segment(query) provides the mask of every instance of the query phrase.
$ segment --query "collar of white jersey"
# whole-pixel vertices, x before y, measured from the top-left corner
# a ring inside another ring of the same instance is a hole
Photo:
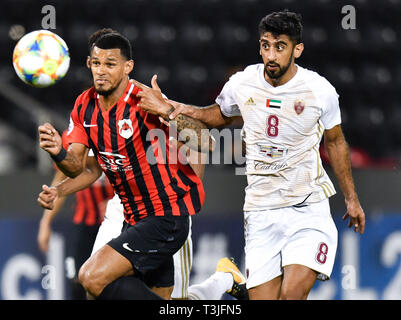
[[[297,70],[296,74],[288,81],[282,85],[278,86],[272,86],[269,82],[268,83],[264,77],[264,66],[265,65],[261,64],[261,69],[259,73],[259,76],[261,81],[266,88],[274,90],[280,90],[285,89],[291,86],[292,86],[292,84],[296,82],[302,72],[302,67],[296,64]]]

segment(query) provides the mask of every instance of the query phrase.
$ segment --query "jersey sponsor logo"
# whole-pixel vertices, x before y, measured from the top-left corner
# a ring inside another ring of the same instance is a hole
[[[121,136],[126,139],[130,138],[133,134],[133,130],[132,123],[131,119],[123,119],[118,121],[119,131],[120,136]]]
[[[296,100],[294,103],[294,109],[297,114],[298,115],[299,115],[304,111],[305,107],[305,102],[301,100]]]
[[[129,161],[129,160],[126,156],[114,153],[108,152],[99,151],[99,156],[104,163],[101,163],[100,166],[104,169],[115,172],[120,172],[132,170],[132,166]]]
[[[252,106],[256,105],[256,104],[251,96],[244,104],[247,105],[254,105]]]
[[[257,144],[257,145],[259,148],[259,153],[268,157],[275,158],[275,159],[280,158],[286,155],[288,151],[288,149],[280,147],[274,146],[270,146],[261,144]]]
[[[83,126],[86,127],[95,127],[98,125],[96,124],[87,124],[84,120]]]
[[[281,100],[273,99],[268,98],[266,101],[266,107],[269,108],[275,108],[280,109],[281,107],[282,102]]]
[[[267,163],[262,161],[256,160],[254,160],[254,169],[256,170],[260,170],[264,171],[269,170],[279,170],[284,168],[288,166],[287,163]]]

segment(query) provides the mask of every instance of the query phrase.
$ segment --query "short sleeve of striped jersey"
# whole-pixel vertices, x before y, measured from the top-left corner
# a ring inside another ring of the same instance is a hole
[[[68,149],[69,143],[69,139],[67,135],[67,131],[64,131],[62,134],[62,144],[65,149]]]
[[[81,96],[79,96],[76,101],[73,109],[70,115],[70,123],[69,125],[67,134],[69,143],[79,143],[83,144],[88,147],[89,147],[88,137],[86,132],[80,119],[79,113],[79,109],[83,108],[82,107]]]
[[[239,107],[236,102],[235,100],[234,91],[234,80],[232,76],[229,81],[225,84],[222,90],[218,96],[215,101],[220,107],[221,111],[225,116],[230,117],[237,116],[241,116],[241,113]]]
[[[322,114],[320,118],[326,130],[328,130],[339,124],[341,124],[341,114],[339,106],[339,96],[333,87],[331,91],[330,89],[325,96],[323,100],[323,107]]]

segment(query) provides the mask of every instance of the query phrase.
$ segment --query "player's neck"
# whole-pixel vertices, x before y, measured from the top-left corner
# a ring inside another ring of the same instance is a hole
[[[124,78],[126,79],[122,80],[118,87],[109,95],[105,96],[101,95],[99,95],[99,101],[101,106],[104,111],[106,111],[116,104],[123,94],[128,84],[128,78]]]
[[[264,74],[265,78],[266,81],[274,87],[277,87],[283,85],[289,81],[296,75],[298,67],[297,67],[295,63],[292,63],[285,74],[279,78],[275,79],[270,78],[266,73]]]

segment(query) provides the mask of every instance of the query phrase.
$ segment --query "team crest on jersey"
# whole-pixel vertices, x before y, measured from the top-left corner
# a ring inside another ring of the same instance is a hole
[[[296,100],[294,104],[294,109],[298,116],[299,115],[304,111],[305,106],[305,102],[301,100]]]
[[[129,119],[123,119],[118,121],[119,131],[120,136],[121,136],[126,139],[130,138],[133,134],[133,132],[132,121]]]

